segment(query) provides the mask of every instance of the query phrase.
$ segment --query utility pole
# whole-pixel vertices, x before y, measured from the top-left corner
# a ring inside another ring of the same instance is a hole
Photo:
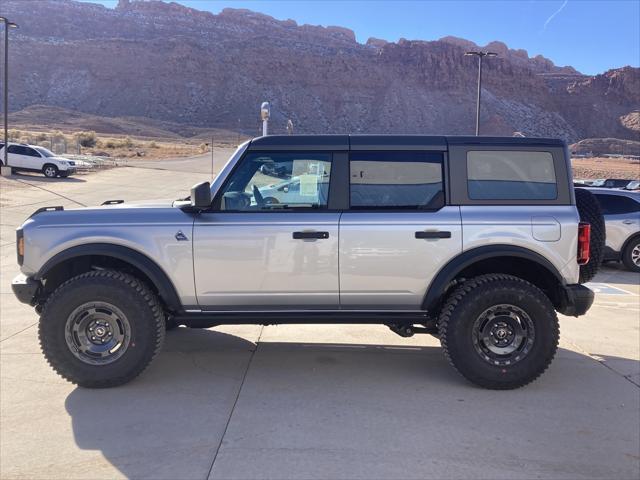
[[[4,144],[5,142],[4,151],[4,158],[3,163],[5,166],[9,166],[8,161],[8,89],[8,54],[9,28],[17,28],[18,25],[4,17],[0,17],[0,21],[4,22],[4,97]]]
[[[475,135],[478,136],[479,135],[480,113],[481,91],[482,71],[483,57],[493,57],[497,56],[497,53],[491,52],[473,51],[465,52],[465,56],[478,56],[478,70],[477,93],[476,123]]]
[[[213,142],[214,138],[212,135],[211,148],[211,179],[213,179],[214,171],[214,157]]]

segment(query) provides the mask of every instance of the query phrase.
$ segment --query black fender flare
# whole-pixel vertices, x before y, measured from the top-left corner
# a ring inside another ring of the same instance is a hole
[[[99,256],[115,258],[131,265],[144,273],[158,290],[159,295],[168,307],[174,311],[182,311],[182,304],[173,284],[162,268],[154,261],[144,254],[126,246],[104,243],[92,243],[72,247],[53,256],[42,266],[33,278],[38,281],[43,278],[56,266],[70,259],[85,256]]]
[[[458,274],[468,267],[477,262],[494,257],[510,257],[523,258],[535,262],[548,271],[556,278],[560,285],[564,285],[565,281],[556,267],[548,260],[541,255],[531,250],[522,247],[510,245],[491,245],[487,246],[477,247],[459,254],[440,269],[429,286],[422,304],[422,309],[427,310],[434,309],[440,302],[448,287]]]

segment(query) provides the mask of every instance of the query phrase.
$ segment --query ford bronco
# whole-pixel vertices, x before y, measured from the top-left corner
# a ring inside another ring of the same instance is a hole
[[[33,305],[40,316],[39,336],[44,356],[59,375],[80,386],[97,388],[125,384],[143,371],[162,348],[166,330],[180,326],[202,329],[225,324],[337,323],[383,324],[404,337],[423,332],[437,336],[451,365],[471,382],[490,389],[512,389],[528,384],[544,372],[554,357],[559,337],[557,312],[572,316],[584,315],[595,297],[583,284],[596,273],[602,254],[605,227],[596,200],[583,188],[574,191],[567,147],[559,140],[526,138],[359,135],[289,136],[258,137],[241,145],[213,181],[193,186],[190,197],[159,203],[140,203],[111,200],[100,206],[66,210],[61,207],[40,208],[17,231],[17,254],[22,273],[13,281],[13,291],[22,302]]]

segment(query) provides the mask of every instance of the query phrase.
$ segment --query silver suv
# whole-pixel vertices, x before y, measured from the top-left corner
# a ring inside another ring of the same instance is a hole
[[[38,210],[17,231],[18,259],[22,273],[12,283],[18,299],[34,306],[40,315],[39,334],[43,352],[54,369],[65,378],[83,387],[107,387],[122,384],[136,377],[160,351],[167,329],[177,327],[206,328],[223,324],[334,323],[384,324],[403,337],[425,332],[438,337],[451,364],[470,381],[490,389],[518,388],[534,380],[547,368],[555,354],[559,337],[557,313],[576,316],[586,313],[593,300],[593,292],[580,284],[595,275],[602,247],[602,217],[592,196],[584,191],[576,202],[565,143],[557,140],[522,138],[330,135],[324,136],[271,136],[257,138],[240,146],[211,185],[207,181],[192,187],[190,197],[151,204],[107,201],[102,206],[67,210],[55,206]]]

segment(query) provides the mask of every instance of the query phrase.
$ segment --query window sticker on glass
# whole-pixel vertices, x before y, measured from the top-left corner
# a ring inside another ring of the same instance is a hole
[[[318,198],[318,179],[317,175],[309,174],[304,174],[299,176],[300,184],[300,194],[301,196]]]

